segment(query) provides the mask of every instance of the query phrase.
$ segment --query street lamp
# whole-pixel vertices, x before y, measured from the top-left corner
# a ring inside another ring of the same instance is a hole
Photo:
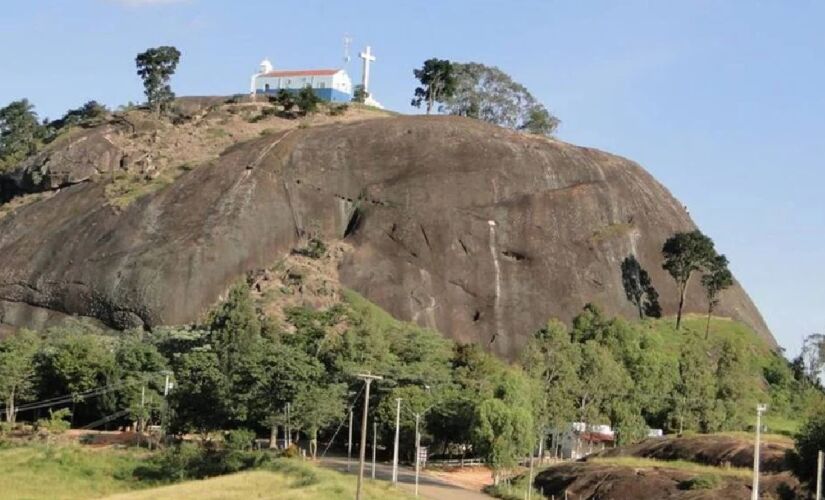
[[[760,455],[760,444],[761,422],[761,416],[767,409],[767,405],[763,404],[757,404],[756,408],[757,412],[756,429],[756,433],[754,450],[753,482],[751,500],[758,500],[759,496],[759,477]]]

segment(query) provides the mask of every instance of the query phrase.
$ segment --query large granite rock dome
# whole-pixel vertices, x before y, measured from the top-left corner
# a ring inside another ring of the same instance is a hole
[[[513,358],[532,331],[554,316],[568,321],[588,302],[598,303],[610,314],[636,315],[622,290],[620,264],[629,254],[635,254],[659,290],[665,314],[675,312],[676,287],[661,269],[661,245],[670,234],[695,228],[680,202],[636,163],[610,154],[549,139],[519,134],[472,120],[450,117],[400,117],[292,130],[237,145],[209,164],[194,169],[160,192],[144,197],[120,212],[105,203],[103,182],[86,182],[72,186],[0,220],[0,321],[21,326],[58,314],[89,315],[117,328],[190,322],[201,316],[242,273],[270,265],[314,233],[327,240],[345,238],[353,247],[339,268],[342,284],[356,290],[397,317],[430,326],[459,341],[480,343],[503,357]],[[718,312],[745,322],[774,344],[769,330],[745,291],[737,285],[725,293]],[[688,295],[688,311],[702,312],[707,308],[700,287],[695,282]]]

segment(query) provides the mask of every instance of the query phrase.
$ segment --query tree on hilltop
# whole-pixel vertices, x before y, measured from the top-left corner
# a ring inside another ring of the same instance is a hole
[[[423,102],[426,106],[426,113],[430,114],[436,102],[443,102],[454,95],[456,88],[456,80],[453,65],[449,60],[444,60],[432,58],[425,61],[422,68],[413,70],[414,75],[420,82],[422,86],[415,88],[414,97],[411,102],[412,106],[420,108]]]
[[[33,106],[26,98],[12,102],[0,110],[0,171],[13,166],[35,152],[40,145],[45,133],[45,127],[39,122]]]
[[[707,272],[702,278],[701,282],[705,290],[708,301],[708,314],[706,328],[706,340],[709,334],[711,316],[715,308],[719,303],[719,296],[721,292],[733,285],[733,278],[732,274],[728,268],[728,260],[725,255],[718,255],[710,259],[707,268]]]
[[[472,62],[470,63],[452,63],[456,82],[454,94],[446,98],[441,110],[454,115],[470,117],[511,129],[544,135],[551,135],[558,126],[559,120],[547,111],[524,86],[515,81],[499,68]]]
[[[145,94],[150,107],[158,115],[171,103],[175,96],[168,82],[174,73],[179,62],[181,54],[179,50],[171,46],[161,46],[155,48],[151,48],[136,56],[137,73],[143,80]]]
[[[713,241],[699,230],[695,230],[691,232],[681,232],[674,235],[664,243],[662,251],[665,260],[662,267],[671,275],[676,283],[679,294],[679,301],[676,325],[676,330],[680,329],[686,291],[693,273],[702,270],[716,255]]]

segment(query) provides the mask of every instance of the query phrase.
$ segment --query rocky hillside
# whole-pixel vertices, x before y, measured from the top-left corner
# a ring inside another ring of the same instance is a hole
[[[622,290],[620,262],[633,253],[650,273],[666,314],[675,312],[676,289],[661,267],[660,246],[673,232],[695,228],[680,202],[638,165],[620,157],[550,139],[519,134],[476,121],[453,117],[391,117],[352,109],[343,116],[296,121],[270,117],[264,104],[231,105],[201,102],[175,125],[154,121],[139,113],[87,130],[55,144],[17,169],[0,177],[7,203],[0,208],[0,319],[3,323],[20,326],[47,322],[66,314],[94,317],[115,328],[191,322],[201,316],[241,275],[267,268],[314,237],[329,244],[345,240],[337,272],[343,285],[355,290],[399,318],[432,327],[457,340],[482,344],[504,357],[514,357],[529,334],[553,316],[568,320],[587,302],[599,303],[609,314],[635,315]],[[770,332],[744,290],[737,286],[725,293],[718,313],[743,321],[772,343]],[[688,293],[688,310],[699,313],[707,306],[697,283]]]

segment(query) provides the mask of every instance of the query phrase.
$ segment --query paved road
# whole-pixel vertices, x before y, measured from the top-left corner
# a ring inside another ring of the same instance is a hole
[[[421,498],[433,500],[488,500],[492,497],[479,492],[466,489],[448,483],[422,472],[419,478],[419,494]],[[399,466],[398,476],[400,487],[409,492],[414,493],[415,473],[413,468]],[[322,466],[341,472],[347,472],[347,458],[327,457],[321,460]],[[392,481],[392,465],[378,463],[376,467],[376,480]],[[370,481],[371,475],[371,462],[365,466],[365,478]],[[350,473],[356,474],[358,470],[358,464],[357,459],[353,459]]]

